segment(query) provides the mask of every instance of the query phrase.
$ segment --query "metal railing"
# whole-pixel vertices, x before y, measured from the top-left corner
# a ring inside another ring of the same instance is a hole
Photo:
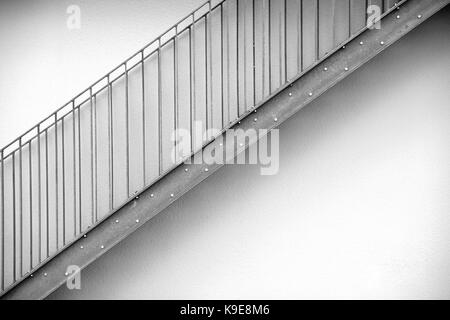
[[[185,160],[182,156],[173,161],[171,156],[177,145],[170,136],[177,129],[183,128],[191,132],[190,155],[202,149],[215,135],[203,135],[208,129],[216,128],[218,132],[223,132],[326,57],[366,28],[367,8],[374,3],[385,13],[394,6],[394,1],[340,0],[323,1],[313,0],[227,0],[207,2],[172,26],[164,33],[28,131],[0,150],[1,262],[0,294],[11,288],[128,202]],[[202,130],[200,134],[195,133],[195,124],[201,120]]]

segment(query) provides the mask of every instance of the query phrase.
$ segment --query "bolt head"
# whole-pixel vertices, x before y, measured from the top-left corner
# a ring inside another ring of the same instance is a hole
[[[345,49],[346,48],[345,44],[343,47],[342,45],[342,49]]]
[[[257,122],[258,119],[256,118],[255,117],[254,122]]]
[[[153,192],[150,196],[152,199],[154,196]]]
[[[31,278],[35,276],[33,275],[32,273],[30,276]]]
[[[135,220],[137,224],[138,223],[141,221],[138,219]]]
[[[274,121],[277,122],[279,120],[276,118],[274,118]]]
[[[210,170],[207,168],[205,168],[204,171],[207,172]]]
[[[400,15],[397,15],[396,18],[399,19],[400,19]]]
[[[66,271],[65,276],[67,277],[69,275]]]
[[[381,41],[380,44],[383,45],[386,43],[383,41]]]
[[[314,94],[311,92],[307,95],[312,96]]]
[[[345,67],[344,70],[347,71],[350,69],[347,67]]]
[[[170,193],[170,197],[173,198],[174,196],[173,192],[171,195]]]
[[[184,171],[187,172],[188,172],[188,168],[185,168]]]
[[[80,249],[84,249],[84,246],[80,246]]]
[[[417,17],[419,18],[417,19],[421,19],[422,17],[423,16],[419,14]]]
[[[365,43],[362,41],[358,44],[363,45]]]
[[[83,238],[87,238],[87,235],[84,235]]]
[[[115,223],[119,223],[119,220],[115,220]]]
[[[287,94],[290,96],[292,96],[292,93]]]
[[[328,68],[326,67],[325,66],[324,71],[328,71]]]
[[[104,245],[100,245],[102,246],[99,248],[104,249]]]

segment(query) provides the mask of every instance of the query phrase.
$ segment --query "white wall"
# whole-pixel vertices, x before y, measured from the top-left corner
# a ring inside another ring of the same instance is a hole
[[[450,222],[449,140],[450,134],[449,83],[448,73],[450,42],[444,31],[449,29],[449,9],[430,21],[302,111],[281,127],[281,156],[280,174],[270,177],[259,176],[259,168],[252,166],[230,166],[223,169],[162,213],[83,272],[83,291],[72,291],[62,288],[52,295],[53,299],[76,298],[339,298],[450,298],[449,230]],[[44,117],[158,34],[203,1],[152,0],[116,1],[19,1],[0,2],[0,145],[4,145]],[[69,4],[80,4],[82,12],[82,28],[76,32],[66,29],[66,9]]]
[[[162,213],[85,270],[82,275],[83,290],[69,291],[63,287],[49,298],[55,299],[134,298],[140,299],[205,298],[229,299],[266,298],[450,298],[450,189],[449,148],[450,128],[449,89],[450,40],[443,31],[450,27],[450,10],[446,9],[303,110],[281,127],[281,156],[280,173],[275,176],[260,176],[256,166],[227,166]]]
[[[4,146],[67,102],[73,97],[145,45],[181,18],[204,2],[203,0],[133,0],[129,1],[113,0],[65,0],[61,1],[43,0],[10,0],[0,1],[0,146]],[[70,30],[66,27],[69,15],[65,12],[70,5],[78,5],[81,10],[81,29]]]

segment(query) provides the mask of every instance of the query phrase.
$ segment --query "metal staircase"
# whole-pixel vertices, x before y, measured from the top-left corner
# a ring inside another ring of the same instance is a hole
[[[6,299],[43,298],[67,280],[67,267],[74,264],[83,268],[208,176],[222,165],[184,164],[195,154],[217,146],[217,140],[229,128],[274,128],[361,65],[448,4],[449,0],[370,1],[366,0],[225,0],[207,2],[172,26],[168,30],[17,139],[1,149],[0,184],[1,235],[0,294]],[[174,131],[184,129],[190,133],[189,150],[181,150]],[[199,122],[201,131],[194,129]]]

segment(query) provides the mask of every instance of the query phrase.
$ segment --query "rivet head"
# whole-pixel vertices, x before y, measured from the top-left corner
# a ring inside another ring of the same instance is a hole
[[[243,147],[243,143],[240,143],[240,147]]]
[[[69,275],[66,271],[65,276],[67,277]]]
[[[396,18],[399,19],[400,19],[400,15],[397,15]]]
[[[136,219],[135,222],[138,223],[141,221],[138,219]]]
[[[87,235],[84,235],[83,238],[87,238]]]
[[[188,172],[188,168],[185,168],[184,171],[187,172]]]
[[[324,71],[328,71],[328,68],[326,67],[325,66]]]
[[[314,94],[311,92],[307,95],[312,96]]]
[[[204,171],[207,172],[210,170],[207,168],[205,168]]]
[[[277,122],[278,120],[278,118],[274,118],[274,121]]]
[[[362,41],[358,44],[363,45],[365,43]]]
[[[45,278],[46,277],[49,275],[46,273],[43,274]]]
[[[139,199],[139,196],[136,196],[135,198],[136,200]]]
[[[223,143],[219,143],[219,146],[223,146]]]
[[[80,249],[84,249],[84,246],[80,246]]]
[[[386,43],[383,41],[381,41],[380,44],[383,45]]]
[[[241,121],[239,121],[238,124],[241,124]]]
[[[170,197],[173,198],[174,196],[173,192],[171,195],[170,193]]]
[[[104,249],[104,245],[100,245],[102,246],[99,248]]]
[[[154,196],[153,192],[150,196],[152,199]]]
[[[423,16],[419,14],[417,17],[419,19],[423,18],[421,17]]]
[[[345,44],[343,47],[342,45],[342,49],[345,49],[346,48]]]
[[[254,113],[257,113],[257,110],[255,108]]]
[[[350,69],[347,67],[345,67],[344,70],[347,71]]]
[[[256,118],[255,117],[254,122],[257,122],[258,119]]]
[[[32,273],[30,276],[31,278],[35,276],[33,275]]]
[[[292,96],[292,93],[289,93],[289,96]]]
[[[115,220],[115,223],[119,223],[119,220]]]

